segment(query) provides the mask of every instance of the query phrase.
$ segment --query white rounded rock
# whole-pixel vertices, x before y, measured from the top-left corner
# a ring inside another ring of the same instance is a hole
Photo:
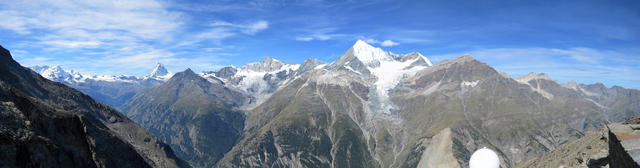
[[[498,156],[495,152],[490,149],[483,147],[483,148],[476,151],[472,154],[469,163],[470,168],[499,168],[500,164],[500,161]]]

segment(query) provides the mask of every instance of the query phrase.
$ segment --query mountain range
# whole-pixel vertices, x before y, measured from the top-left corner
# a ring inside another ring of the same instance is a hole
[[[120,110],[160,139],[170,145],[177,155],[197,167],[468,167],[468,159],[473,151],[485,147],[495,150],[501,159],[501,167],[513,167],[582,137],[608,123],[622,121],[640,114],[640,91],[617,86],[609,87],[599,84],[558,83],[544,74],[531,73],[520,78],[513,78],[468,55],[463,55],[434,64],[420,53],[396,54],[372,46],[362,41],[358,41],[335,61],[330,63],[309,59],[301,64],[289,64],[268,57],[258,63],[251,63],[238,68],[231,66],[198,74],[189,69],[172,75],[159,64],[153,74],[146,77],[110,77],[106,80],[101,76],[85,77],[74,71],[65,71],[53,67],[32,69],[47,78],[73,87]],[[61,75],[47,75],[52,72],[66,72]]]
[[[118,108],[139,91],[165,81],[169,79],[173,74],[166,69],[163,64],[158,63],[152,72],[146,76],[137,76],[121,75],[117,76],[109,75],[99,75],[87,76],[73,70],[65,70],[59,66],[34,66],[29,68],[50,80],[62,83],[72,87],[82,92],[91,96],[91,97],[112,107]]]
[[[169,146],[116,110],[107,106],[76,90],[62,84],[48,80],[31,70],[20,65],[14,61],[8,50],[0,46],[0,149],[0,167],[190,167],[188,163],[176,157]],[[57,76],[61,78],[67,78],[71,76]]]

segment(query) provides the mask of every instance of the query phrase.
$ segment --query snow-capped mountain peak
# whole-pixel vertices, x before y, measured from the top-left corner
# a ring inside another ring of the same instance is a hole
[[[267,98],[278,89],[294,79],[296,75],[301,73],[299,70],[302,65],[293,63],[289,64],[270,57],[266,57],[261,61],[247,64],[239,68],[237,68],[230,66],[222,68],[216,71],[203,72],[201,76],[213,83],[217,83],[222,84],[230,88],[236,89],[251,96],[252,98],[249,104],[245,108],[249,108],[259,104]]]
[[[395,54],[370,45],[359,39],[350,49],[337,60],[330,65],[330,69],[339,70],[345,70],[350,71],[359,76],[366,77],[375,77],[376,79],[372,86],[375,91],[372,96],[378,100],[370,105],[371,110],[376,112],[389,114],[393,104],[389,101],[388,91],[396,86],[403,78],[414,75],[419,71],[432,66],[432,63],[424,56],[416,52],[408,54]]]
[[[38,73],[42,76],[48,79],[61,82],[73,83],[82,81],[84,77],[78,72],[77,71],[69,70],[71,71],[64,70],[61,66],[55,65],[57,66],[49,66],[46,65],[42,66],[37,66],[31,67],[32,70]]]
[[[148,81],[165,81],[169,79],[173,74],[166,69],[161,63],[158,63],[152,72],[149,76],[139,77],[140,76],[120,75],[117,76],[113,75],[92,75],[94,76],[87,75],[83,75],[79,72],[74,70],[65,70],[60,66],[50,66],[46,65],[29,67],[34,71],[44,77],[50,80],[63,83],[70,84],[76,84],[88,82],[113,82],[136,83],[144,82],[151,83],[156,83]]]
[[[162,63],[157,63],[154,69],[150,74],[150,75],[146,77],[151,78],[153,78],[159,80],[166,81],[169,79],[173,76],[173,73],[169,72]]]
[[[155,77],[164,76],[168,74],[169,74],[168,70],[166,69],[162,63],[157,63],[153,71],[151,72],[150,77]]]
[[[362,63],[368,66],[374,66],[380,62],[378,61],[388,61],[393,60],[393,54],[389,52],[383,50],[379,48],[374,47],[365,42],[361,40],[358,40],[352,47],[352,51],[354,56],[359,59]]]

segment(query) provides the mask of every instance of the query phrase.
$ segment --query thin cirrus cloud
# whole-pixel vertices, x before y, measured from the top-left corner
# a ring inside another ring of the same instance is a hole
[[[244,24],[240,24],[232,23],[224,21],[214,21],[213,23],[209,24],[207,28],[196,35],[193,38],[182,41],[179,46],[187,46],[198,43],[207,42],[212,42],[216,44],[221,44],[221,41],[228,38],[236,36],[240,34],[253,35],[257,33],[266,30],[269,26],[269,22],[262,20],[257,21]]]
[[[399,44],[400,43],[389,40],[380,41],[375,39],[369,38],[365,39],[364,41],[371,44],[380,44],[381,46],[388,47],[399,45]]]
[[[219,60],[216,55],[196,54],[199,58],[181,58],[174,44],[192,44],[210,41],[218,42],[224,39],[242,34],[247,35],[254,35],[269,28],[269,21],[261,20],[250,22],[233,23],[220,21],[211,25],[207,28],[197,30],[193,32],[185,32],[187,26],[185,22],[186,18],[193,17],[182,11],[169,10],[165,3],[155,0],[112,1],[108,0],[86,1],[61,0],[56,1],[4,1],[0,2],[0,17],[4,21],[0,28],[17,33],[21,40],[16,42],[13,49],[31,51],[20,55],[28,55],[17,59],[29,66],[41,64],[55,64],[78,69],[87,69],[87,71],[99,71],[95,69],[89,70],[87,61],[102,63],[95,68],[118,69],[130,72],[141,72],[145,69],[152,68],[156,61],[170,61],[188,64],[183,66],[202,66],[206,64],[214,68]],[[91,57],[92,60],[81,60],[67,55],[77,55]],[[188,61],[197,60],[201,62]]]
[[[181,14],[165,10],[159,2],[152,0],[124,1],[110,1],[106,0],[98,1],[73,1],[59,0],[61,1],[21,2],[4,2],[0,16],[5,19],[14,21],[8,24],[2,24],[0,27],[22,33],[38,33],[33,30],[42,30],[47,34],[56,34],[61,31],[66,35],[71,39],[84,39],[88,37],[84,36],[75,36],[71,33],[64,33],[72,31],[83,31],[90,34],[98,34],[106,32],[110,32],[114,34],[113,36],[121,35],[130,36],[143,39],[156,39],[165,38],[168,33],[178,28],[181,23],[179,20]],[[53,13],[51,16],[44,13]]]
[[[324,41],[334,39],[338,37],[343,37],[346,35],[340,34],[335,34],[317,33],[313,33],[315,34],[311,34],[303,36],[296,37],[295,40],[300,41],[305,41],[305,42],[317,40]]]
[[[250,34],[251,35],[264,30],[268,28],[270,24],[266,21],[262,20],[247,24],[234,24],[229,22],[221,21],[217,21],[213,22],[210,26],[216,28],[224,27],[231,28],[236,28],[240,31],[246,34]]]
[[[523,75],[531,71],[549,73],[551,77],[562,81],[572,79],[585,82],[600,81],[610,85],[640,86],[637,79],[639,60],[637,56],[640,52],[637,48],[640,22],[632,22],[640,17],[634,13],[637,2],[626,2],[612,3],[589,1],[574,2],[562,1],[545,2],[533,5],[526,1],[504,3],[499,1],[475,3],[479,5],[461,5],[457,2],[395,1],[380,0],[326,1],[322,0],[286,2],[257,0],[241,1],[206,1],[144,0],[114,1],[108,0],[78,1],[74,0],[31,0],[27,1],[0,1],[0,17],[4,23],[0,25],[0,43],[14,53],[16,60],[28,66],[39,64],[62,65],[66,68],[94,72],[110,72],[132,75],[144,75],[159,61],[165,63],[170,70],[178,71],[189,67],[196,71],[204,70],[208,71],[219,65],[241,65],[251,62],[259,61],[259,57],[270,55],[284,61],[301,63],[304,59],[310,57],[330,62],[334,60],[358,39],[400,53],[419,51],[437,63],[440,58],[454,58],[455,54],[468,53],[500,70],[515,75]],[[495,8],[496,4],[507,5],[502,8]]]
[[[60,40],[53,40],[51,41],[43,41],[43,44],[47,44],[50,45],[63,47],[68,48],[90,48],[97,47],[102,43],[98,41],[80,41]]]

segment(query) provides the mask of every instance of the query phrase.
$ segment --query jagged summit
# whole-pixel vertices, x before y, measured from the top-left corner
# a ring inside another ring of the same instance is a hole
[[[301,64],[299,69],[298,70],[298,74],[301,74],[308,71],[312,70],[316,68],[320,68],[324,67],[327,63],[324,62],[316,59],[308,58]]]
[[[213,72],[214,73],[216,77],[225,78],[229,78],[233,76],[237,73],[238,70],[233,66],[232,65],[230,66],[224,67],[217,71]]]
[[[163,64],[158,62],[155,67],[153,71],[151,72],[149,76],[151,77],[155,77],[164,76],[170,73],[169,72],[168,70],[167,70]]]
[[[261,72],[268,72],[278,70],[282,68],[282,67],[286,65],[287,64],[283,62],[276,59],[270,58],[272,57],[266,56],[265,59],[259,62],[251,63],[245,65],[241,67],[241,69],[252,70],[252,71]]]
[[[516,78],[516,81],[523,83],[527,83],[532,80],[540,79],[547,80],[551,81],[551,78],[547,75],[544,73],[537,74],[533,72],[531,72],[526,75],[518,78]]]
[[[87,78],[83,76],[83,75],[76,71],[72,70],[65,70],[60,66],[59,65],[53,66],[44,65],[42,66],[34,66],[29,68],[31,69],[42,76],[48,79],[59,82],[70,83],[75,83],[82,82]]]
[[[576,81],[572,80],[564,84],[561,84],[561,86],[571,89],[575,90],[577,91],[579,87],[579,85]]]
[[[282,62],[278,60],[268,56],[264,56],[266,57],[260,62],[275,62],[273,61]]]
[[[407,54],[407,56],[403,59],[407,60],[405,59],[415,59],[416,57],[420,58],[429,66],[433,66],[433,63],[423,55],[421,53],[417,52],[415,52]]]

